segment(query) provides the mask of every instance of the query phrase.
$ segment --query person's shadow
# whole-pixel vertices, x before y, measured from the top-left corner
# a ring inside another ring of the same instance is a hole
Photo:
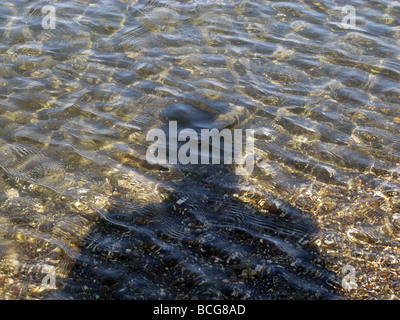
[[[245,176],[235,175],[235,165],[225,164],[205,164],[179,165],[170,167],[147,165],[147,175],[154,177],[154,171],[160,178],[160,172],[177,170],[176,179],[171,178],[158,184],[154,192],[162,195],[162,201],[150,203],[123,203],[117,195],[129,190],[121,190],[110,198],[106,215],[96,226],[69,276],[62,284],[63,290],[51,293],[53,297],[62,298],[67,296],[106,299],[326,299],[340,299],[334,287],[338,285],[338,278],[317,264],[318,254],[311,245],[318,231],[314,222],[301,211],[257,187],[248,183]],[[218,123],[219,129],[237,127],[237,122],[222,121],[218,116],[196,106],[175,105],[160,116],[167,122],[173,120],[178,121],[178,130],[190,127],[199,130],[199,124],[208,127]],[[199,121],[195,124],[190,121],[187,112],[194,113]],[[257,175],[257,165],[253,174]],[[166,125],[163,130],[168,131]]]

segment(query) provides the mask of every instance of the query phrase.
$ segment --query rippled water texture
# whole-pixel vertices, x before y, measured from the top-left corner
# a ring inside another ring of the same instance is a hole
[[[34,1],[2,1],[0,10],[0,298],[5,299],[193,299],[197,298],[242,299],[394,299],[400,297],[399,262],[400,210],[400,117],[399,106],[400,54],[399,1],[228,1],[198,0],[176,1],[92,0]],[[150,165],[146,160],[146,133],[153,128],[164,128],[170,120],[178,121],[178,128],[254,129],[256,165],[251,175],[236,175],[234,165]],[[56,29],[42,28],[43,6],[52,5],[56,10]],[[357,288],[349,291],[342,287],[344,265],[354,267]],[[356,27],[343,29],[343,5],[355,6]],[[55,269],[56,289],[42,286],[42,279]]]

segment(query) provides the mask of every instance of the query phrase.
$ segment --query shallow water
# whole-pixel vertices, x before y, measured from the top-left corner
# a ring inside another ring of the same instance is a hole
[[[47,2],[20,0],[0,4],[0,223],[0,299],[201,299],[397,299],[400,294],[399,268],[400,202],[400,114],[399,110],[400,50],[400,2],[388,1],[200,1],[68,0]],[[176,120],[179,128],[254,129],[255,167],[250,175],[235,175],[235,165],[157,165],[146,162],[147,132],[154,128],[164,129],[169,121]],[[48,3],[56,8],[56,29],[44,29],[42,7]],[[354,5],[356,18],[354,28],[343,29],[343,5]],[[357,289],[343,289],[344,266],[353,267]],[[42,281],[51,269],[55,270],[56,288],[43,287]]]

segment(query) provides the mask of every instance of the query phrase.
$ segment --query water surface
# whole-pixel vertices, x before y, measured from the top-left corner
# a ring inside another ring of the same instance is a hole
[[[0,297],[4,299],[319,299],[394,299],[399,297],[400,164],[399,113],[400,50],[400,3],[392,1],[207,1],[83,0],[47,1],[19,0],[0,3]],[[164,128],[169,121],[176,120],[180,128],[254,129],[256,166],[250,176],[235,175],[235,165],[150,165],[146,160],[146,133],[153,128]],[[43,6],[50,4],[56,8],[56,29],[42,28]],[[344,290],[342,268],[349,265],[356,271],[357,290]],[[355,28],[343,29],[343,5],[352,5],[356,11]],[[41,282],[51,266],[56,270],[56,289],[43,289]]]

